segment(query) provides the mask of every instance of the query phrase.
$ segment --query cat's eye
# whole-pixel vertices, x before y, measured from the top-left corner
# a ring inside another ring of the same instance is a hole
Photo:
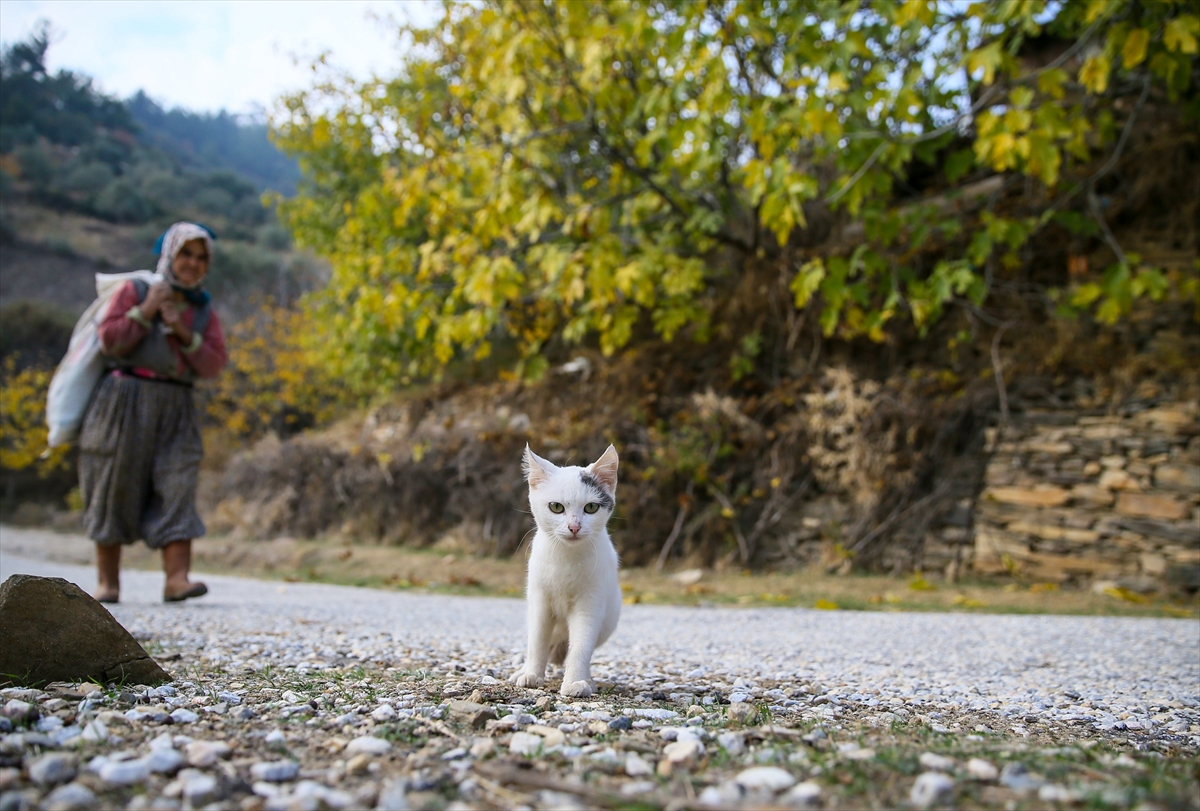
[[[588,514],[593,514],[597,512],[599,508],[599,503],[591,502],[586,504],[584,508],[584,512]]]
[[[555,502],[550,502],[548,506],[551,512],[557,514],[562,514],[565,508],[561,503]]]

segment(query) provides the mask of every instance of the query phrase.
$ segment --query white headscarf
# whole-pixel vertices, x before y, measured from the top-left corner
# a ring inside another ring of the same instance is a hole
[[[199,239],[204,242],[211,261],[214,251],[213,239],[209,231],[194,223],[181,221],[172,225],[163,235],[160,256],[157,263],[156,270],[174,286],[180,289],[197,289],[203,285],[203,279],[195,286],[188,288],[181,284],[172,271],[172,264],[179,251],[186,242]]]

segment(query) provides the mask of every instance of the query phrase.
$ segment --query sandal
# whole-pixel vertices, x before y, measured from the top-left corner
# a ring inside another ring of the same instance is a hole
[[[104,604],[115,604],[119,603],[119,595],[115,594],[102,594],[93,597],[98,602]]]
[[[197,582],[185,591],[175,595],[163,594],[163,602],[177,602],[201,596],[206,594],[208,590],[205,584],[201,582]]]

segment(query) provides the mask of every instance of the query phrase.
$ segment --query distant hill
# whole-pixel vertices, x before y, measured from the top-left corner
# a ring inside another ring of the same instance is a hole
[[[286,248],[289,240],[260,198],[264,190],[292,193],[299,177],[298,166],[271,145],[264,122],[246,121],[224,112],[210,114],[163,108],[141,92],[124,102],[97,91],[90,77],[64,69],[52,74],[45,68],[49,41],[44,27],[0,53],[0,197],[20,196],[24,201],[62,211],[72,211],[115,223],[164,225],[179,219],[199,220],[216,228],[223,236],[246,241],[267,241],[272,249]],[[10,217],[0,231],[0,238],[14,239]]]
[[[202,172],[230,170],[252,180],[260,191],[273,190],[288,195],[292,194],[300,177],[299,165],[274,147],[268,137],[266,124],[230,114],[224,111],[214,114],[189,112],[180,108],[166,110],[140,91],[125,103],[138,129],[138,139],[174,156],[189,169]]]

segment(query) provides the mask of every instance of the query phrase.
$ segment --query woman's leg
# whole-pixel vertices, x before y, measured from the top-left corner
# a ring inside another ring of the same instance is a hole
[[[98,581],[98,587],[94,597],[101,602],[117,602],[119,598],[120,586],[120,570],[121,544],[102,544],[96,543],[96,550]]]
[[[162,547],[164,572],[166,576],[164,587],[164,601],[174,601],[200,596],[208,591],[203,583],[193,583],[189,579],[192,540],[188,539],[171,542]]]

